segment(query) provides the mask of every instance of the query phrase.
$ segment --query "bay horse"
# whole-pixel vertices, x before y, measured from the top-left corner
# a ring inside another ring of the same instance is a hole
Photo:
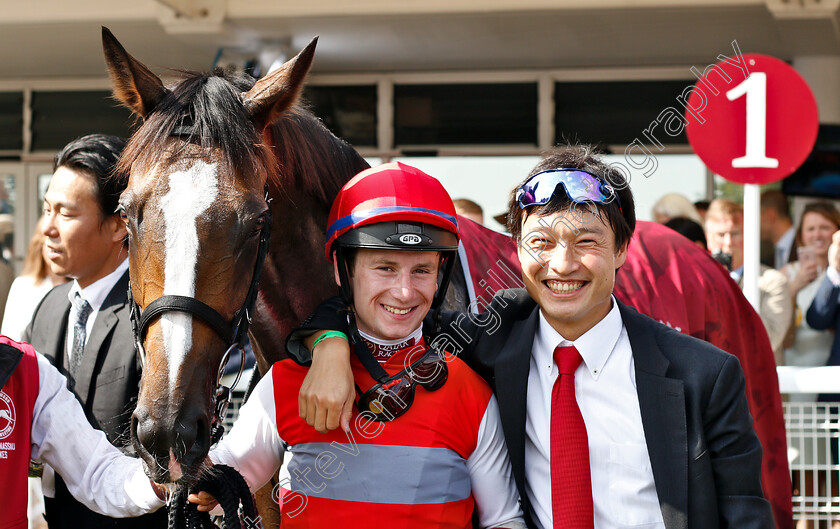
[[[262,373],[282,355],[286,333],[312,311],[319,301],[335,294],[334,281],[326,260],[313,257],[323,254],[324,230],[331,201],[343,184],[369,165],[353,148],[333,135],[297,102],[314,53],[316,39],[278,70],[255,83],[250,77],[218,70],[210,74],[186,73],[181,81],[169,88],[144,65],[132,57],[107,29],[103,28],[103,47],[116,98],[144,120],[125,148],[117,174],[124,174],[128,182],[120,200],[120,213],[128,228],[131,298],[144,318],[136,332],[144,361],[144,374],[131,425],[133,441],[150,477],[158,482],[195,482],[209,450],[216,403],[214,392],[223,358],[235,340],[233,327],[250,327],[251,341]],[[266,254],[253,312],[248,299],[261,247]],[[164,296],[176,305],[155,306],[162,311],[152,316],[149,305]],[[265,249],[266,231],[270,230],[272,243]],[[200,306],[176,306],[196,299]]]
[[[159,482],[193,483],[202,470],[211,441],[219,367],[250,318],[249,332],[261,374],[283,355],[286,334],[322,300],[336,293],[331,269],[323,257],[324,231],[331,202],[344,183],[369,165],[354,149],[331,133],[298,102],[314,54],[315,40],[278,70],[255,82],[247,76],[221,71],[205,74],[182,72],[183,79],[169,87],[133,56],[103,27],[103,46],[115,97],[145,121],[128,142],[118,170],[129,180],[119,203],[129,234],[131,298],[143,315],[136,335],[146,362],[138,401],[132,420],[132,439],[150,477]],[[784,426],[770,347],[757,316],[715,262],[671,235],[640,223],[623,270],[617,275],[616,296],[645,313],[733,352],[742,360],[747,378],[748,397],[765,454],[773,454],[769,466],[765,459],[764,480],[777,514],[790,512],[790,494],[785,498]],[[511,241],[464,220],[464,239],[485,244],[471,278],[462,277],[447,294],[447,306],[463,308],[477,294],[510,285],[490,268],[501,259],[508,271],[519,269]],[[266,252],[253,312],[248,310],[261,252]],[[698,284],[689,297],[686,287]],[[172,302],[155,305],[162,298]]]

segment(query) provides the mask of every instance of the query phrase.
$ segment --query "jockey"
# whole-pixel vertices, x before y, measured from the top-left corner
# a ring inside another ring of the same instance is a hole
[[[143,473],[140,460],[126,456],[109,443],[104,433],[91,427],[74,394],[67,389],[66,378],[28,344],[15,342],[4,336],[0,336],[0,477],[0,495],[3,507],[0,511],[0,529],[27,529],[27,478],[30,459],[47,463],[61,475],[74,497],[96,512],[113,517],[137,516],[163,506],[162,493]]]
[[[480,527],[525,527],[501,429],[496,400],[487,384],[458,359],[433,346],[434,329],[423,327],[423,318],[440,307],[455,260],[459,239],[455,209],[449,196],[438,181],[415,168],[401,163],[390,163],[361,172],[343,187],[331,207],[325,254],[334,264],[335,279],[345,303],[337,303],[350,323],[350,337],[338,332],[327,333],[318,339],[349,340],[356,352],[352,362],[353,382],[359,395],[349,428],[320,434],[299,416],[298,394],[309,369],[289,359],[276,363],[257,386],[232,429],[210,456],[214,463],[233,466],[255,491],[276,474],[288,453],[274,497],[280,506],[283,527],[327,527],[366,528],[384,522],[390,527],[471,527],[474,510]],[[203,491],[189,498],[203,510],[212,509],[217,503]]]

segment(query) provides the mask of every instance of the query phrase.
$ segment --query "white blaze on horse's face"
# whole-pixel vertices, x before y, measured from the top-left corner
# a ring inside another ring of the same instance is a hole
[[[198,252],[198,237],[197,220],[216,200],[218,193],[218,165],[198,160],[186,170],[173,172],[169,176],[169,191],[161,201],[165,224],[164,295],[195,296],[195,281]],[[191,330],[192,316],[185,313],[169,312],[160,316],[165,348],[169,365],[170,391],[174,390],[181,365],[191,347]]]

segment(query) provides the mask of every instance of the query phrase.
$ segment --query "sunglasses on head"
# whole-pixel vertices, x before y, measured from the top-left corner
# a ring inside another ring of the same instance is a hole
[[[518,206],[523,209],[527,207],[536,205],[541,206],[547,204],[555,194],[560,184],[567,196],[573,203],[592,202],[606,205],[615,199],[621,210],[621,202],[615,190],[596,176],[588,172],[574,169],[552,169],[538,173],[531,177],[517,190],[516,199]]]
[[[404,370],[375,385],[361,395],[357,405],[361,412],[369,412],[373,414],[373,420],[381,422],[393,420],[406,412],[411,406],[414,399],[416,386],[421,385],[428,391],[434,391],[441,388],[448,378],[448,369],[443,355],[433,348],[429,348],[418,361],[411,364]],[[361,392],[357,385],[357,392]]]

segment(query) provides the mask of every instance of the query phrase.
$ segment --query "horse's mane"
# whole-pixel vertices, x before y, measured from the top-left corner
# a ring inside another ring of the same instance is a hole
[[[296,106],[282,119],[267,130],[266,142],[274,144],[281,175],[295,175],[295,180],[289,183],[295,189],[301,190],[313,196],[329,207],[341,187],[353,176],[362,170],[368,168],[369,164],[348,144],[335,136],[324,126],[322,122],[301,106]]]
[[[116,174],[126,178],[133,163],[151,165],[160,163],[167,164],[177,159],[197,155],[191,145],[200,146],[204,152],[216,146],[227,164],[238,171],[226,171],[231,174],[267,174],[269,185],[278,188],[289,186],[312,195],[329,205],[340,187],[353,175],[368,166],[362,157],[351,147],[330,133],[323,124],[300,104],[292,108],[262,136],[243,106],[240,94],[250,89],[256,81],[250,76],[217,68],[209,73],[179,71],[183,79],[173,86],[129,141],[121,157]],[[180,136],[186,142],[170,142],[173,136]],[[295,174],[295,181],[283,180]],[[277,146],[272,155],[272,143]]]

